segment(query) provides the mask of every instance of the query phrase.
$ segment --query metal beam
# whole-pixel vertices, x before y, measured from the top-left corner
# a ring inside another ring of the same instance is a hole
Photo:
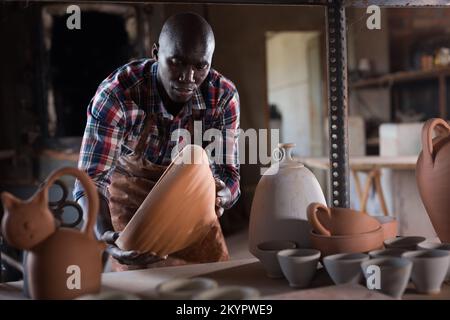
[[[326,24],[328,79],[329,141],[330,141],[329,150],[330,159],[331,205],[334,207],[344,207],[348,208],[350,204],[349,197],[349,174],[348,131],[347,121],[348,107],[347,70],[346,24],[345,9],[341,1],[336,1],[329,5],[326,11]]]

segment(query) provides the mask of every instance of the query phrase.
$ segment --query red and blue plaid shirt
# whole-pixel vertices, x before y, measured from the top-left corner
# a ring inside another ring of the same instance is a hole
[[[100,193],[109,199],[108,188],[116,161],[119,156],[132,153],[136,146],[148,112],[165,119],[150,127],[145,155],[151,162],[162,165],[170,165],[172,149],[178,143],[171,140],[172,132],[178,129],[188,129],[193,110],[202,110],[203,117],[202,122],[203,130],[219,129],[223,136],[223,159],[218,163],[212,162],[210,166],[214,176],[222,180],[231,191],[232,201],[227,207],[231,207],[237,200],[240,194],[239,179],[238,138],[239,134],[240,110],[239,95],[233,83],[212,68],[202,86],[194,92],[192,99],[184,106],[178,115],[172,116],[165,108],[157,90],[157,73],[158,63],[149,59],[141,59],[129,63],[119,68],[101,83],[88,107],[87,122],[82,142],[78,167],[83,170],[92,178]],[[74,197],[77,201],[83,194],[83,189],[78,179],[75,184]],[[234,133],[230,141],[230,131]]]

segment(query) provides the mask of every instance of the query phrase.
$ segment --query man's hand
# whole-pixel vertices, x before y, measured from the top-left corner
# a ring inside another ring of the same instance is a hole
[[[217,178],[215,178],[216,188],[216,207],[215,207],[217,218],[221,217],[224,211],[224,207],[231,201],[232,194],[231,196],[231,191],[228,189],[223,181]]]
[[[103,235],[101,239],[102,240],[109,244],[106,250],[110,255],[116,259],[119,263],[127,265],[146,265],[160,261],[165,260],[168,256],[162,257],[158,256],[152,253],[141,253],[135,250],[125,251],[118,248],[115,242],[118,238],[120,234],[119,232],[110,231],[106,231]]]

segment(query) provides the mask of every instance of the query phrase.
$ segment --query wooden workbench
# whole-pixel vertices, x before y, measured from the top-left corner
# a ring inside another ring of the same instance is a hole
[[[390,297],[375,291],[369,290],[360,285],[333,285],[325,270],[320,267],[310,288],[301,290],[290,288],[286,279],[271,279],[266,276],[262,266],[256,259],[252,258],[225,262],[181,266],[103,274],[102,281],[102,291],[117,290],[133,294],[145,299],[156,299],[157,297],[155,289],[157,285],[166,280],[181,277],[193,277],[200,276],[214,279],[221,285],[235,285],[250,286],[259,290],[261,294],[261,299],[286,299],[290,300],[313,299],[390,299]],[[0,299],[25,299],[22,293],[22,281],[0,284]],[[403,298],[408,299],[450,299],[450,285],[444,284],[440,295],[417,295],[412,288],[407,290]]]

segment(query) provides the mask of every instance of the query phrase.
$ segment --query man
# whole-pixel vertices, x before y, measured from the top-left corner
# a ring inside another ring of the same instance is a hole
[[[191,13],[173,15],[164,23],[158,42],[152,47],[152,58],[133,61],[118,69],[101,83],[88,108],[88,118],[80,154],[79,168],[87,172],[98,188],[101,204],[95,234],[110,243],[108,252],[121,265],[147,266],[165,258],[135,251],[123,251],[113,244],[118,236],[171,160],[172,149],[179,143],[171,140],[173,132],[179,129],[192,130],[193,120],[201,121],[204,130],[215,128],[222,132],[224,141],[223,161],[211,164],[211,169],[216,181],[216,214],[220,217],[224,210],[234,205],[240,195],[237,135],[239,128],[239,96],[234,84],[210,67],[216,42],[211,27],[202,17]],[[198,258],[201,248],[197,248],[194,253],[188,251],[182,258],[196,262],[219,260],[228,257],[220,229],[202,241],[202,246],[214,246],[204,252],[222,252],[213,257]],[[74,198],[85,208],[86,200],[80,183],[76,180]]]

